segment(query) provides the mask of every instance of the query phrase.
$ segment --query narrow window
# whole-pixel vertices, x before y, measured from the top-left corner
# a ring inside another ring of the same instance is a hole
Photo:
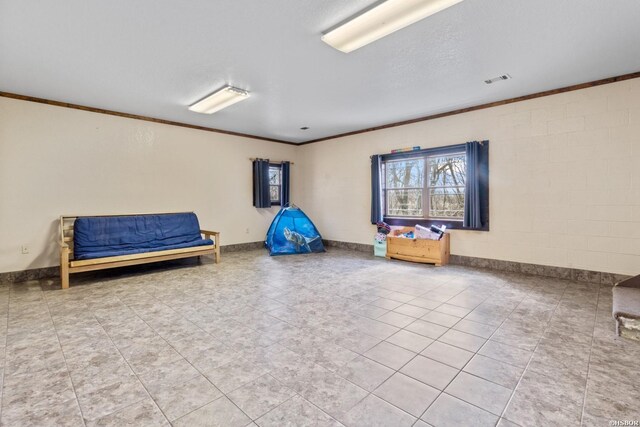
[[[269,165],[269,188],[271,204],[274,205],[281,205],[281,189],[282,184],[281,167],[280,165]]]

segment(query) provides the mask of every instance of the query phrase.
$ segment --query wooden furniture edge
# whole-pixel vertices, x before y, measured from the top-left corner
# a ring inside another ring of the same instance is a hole
[[[194,211],[174,211],[170,212],[154,212],[138,213],[116,214],[91,214],[69,215],[61,215],[60,218],[72,219],[76,219],[80,217],[122,217],[131,216],[154,215],[166,215],[186,213],[194,213]]]
[[[196,252],[208,250],[212,251],[216,250],[214,245],[205,245],[203,246],[198,246],[185,248],[165,250],[145,252],[132,254],[98,258],[94,258],[82,260],[72,261],[70,263],[70,267],[76,267],[109,263],[110,262],[115,262],[151,258],[155,256],[170,255]]]
[[[390,259],[395,259],[423,263],[430,263],[439,266],[447,265],[449,263],[450,247],[450,234],[446,232],[440,240],[432,240],[432,242],[437,242],[437,246],[439,254],[439,258],[425,257],[417,257],[409,255],[399,254],[389,252],[389,245],[386,253],[385,258]],[[387,237],[394,240],[397,239],[402,239],[402,241],[415,241],[422,240],[424,239],[398,237],[401,234],[410,231],[415,231],[414,227],[404,227],[395,230]],[[391,243],[391,239],[388,243]]]
[[[423,263],[432,263],[437,266],[442,266],[443,264],[438,260],[434,258],[419,257],[415,257],[406,255],[395,254],[391,254],[386,256],[387,258],[392,259],[397,259],[416,262]]]
[[[220,233],[221,232],[215,231],[213,231],[202,229],[199,231],[203,234],[214,235],[219,235]]]
[[[444,240],[444,244],[441,245],[441,252],[442,264],[444,265],[449,263],[450,253],[450,234],[445,232],[445,233],[442,240]]]
[[[206,237],[204,238],[209,238],[214,237],[214,246],[215,250],[214,257],[214,261],[216,264],[220,262],[220,232],[201,229],[200,232]]]
[[[157,251],[154,256],[142,258],[101,263],[102,264],[95,264],[83,265],[75,267],[69,267],[69,273],[75,273],[113,268],[150,263],[198,256],[203,255],[215,254],[214,249],[206,249],[208,250],[197,251],[166,255],[158,255]]]

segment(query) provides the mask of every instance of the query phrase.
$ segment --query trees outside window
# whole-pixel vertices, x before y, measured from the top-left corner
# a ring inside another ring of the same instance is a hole
[[[464,198],[466,174],[466,158],[463,152],[443,155],[418,157],[385,161],[383,167],[385,180],[384,185],[385,216],[394,217],[408,217],[434,219],[443,219],[462,220],[464,212]]]
[[[282,182],[281,165],[269,165],[269,189],[271,204],[274,205],[281,205],[281,190]]]

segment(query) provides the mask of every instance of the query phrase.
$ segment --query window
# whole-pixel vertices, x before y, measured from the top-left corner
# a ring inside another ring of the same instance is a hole
[[[466,170],[466,155],[462,152],[440,155],[425,155],[421,157],[403,158],[384,161],[383,166],[385,180],[384,193],[385,217],[402,217],[432,219],[444,219],[460,221],[463,219]]]
[[[275,165],[271,164],[269,167],[269,191],[271,203],[273,205],[281,205],[282,175],[282,170],[281,165]]]
[[[472,141],[467,143],[448,146],[377,155],[371,156],[371,220],[372,224],[382,220],[391,225],[399,226],[430,225],[445,225],[451,229],[462,229],[484,231],[489,231],[489,141]]]

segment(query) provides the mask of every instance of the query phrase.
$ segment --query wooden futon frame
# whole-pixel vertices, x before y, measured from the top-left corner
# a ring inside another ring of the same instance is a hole
[[[113,268],[148,263],[206,255],[214,255],[215,264],[220,262],[220,233],[215,231],[199,230],[205,239],[213,239],[215,244],[211,245],[158,251],[80,260],[73,260],[73,238],[74,222],[78,216],[60,216],[60,264],[62,289],[67,289],[69,285],[69,274]],[[111,216],[131,216],[127,215],[96,215],[100,217]]]

